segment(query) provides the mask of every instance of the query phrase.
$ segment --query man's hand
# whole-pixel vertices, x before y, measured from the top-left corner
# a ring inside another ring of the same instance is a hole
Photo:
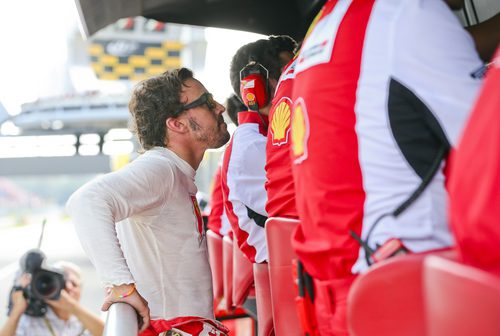
[[[140,332],[144,331],[149,325],[150,321],[150,313],[147,301],[138,293],[133,284],[128,284],[126,285],[114,286],[108,289],[107,295],[101,308],[102,311],[107,311],[111,305],[116,302],[124,302],[130,304],[137,312],[142,319],[142,323],[140,327]],[[132,293],[124,297],[120,297],[127,294]]]
[[[11,313],[15,314],[19,316],[23,314],[26,311],[28,304],[27,300],[24,297],[22,288],[18,290],[15,290],[12,294],[12,304],[13,304]]]
[[[47,300],[47,304],[48,304],[53,308],[60,310],[66,311],[72,314],[74,314],[76,307],[79,303],[65,290],[64,289],[61,291],[60,298],[57,300]]]
[[[23,289],[29,285],[31,277],[28,273],[23,273],[18,280],[18,286],[16,290],[12,292],[11,300],[13,305],[12,308],[12,312],[20,316],[25,312],[28,306],[28,303],[23,294]]]
[[[12,291],[11,299],[13,304],[12,309],[4,325],[0,329],[0,336],[8,336],[15,335],[18,324],[21,317],[26,310],[28,304],[25,298],[24,298],[22,289]]]

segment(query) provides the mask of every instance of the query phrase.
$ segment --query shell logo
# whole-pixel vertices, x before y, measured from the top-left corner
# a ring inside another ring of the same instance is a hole
[[[273,113],[271,122],[272,142],[273,146],[280,146],[288,143],[288,137],[290,129],[291,123],[291,101],[288,97],[283,97],[278,103],[276,108]]]
[[[248,102],[254,102],[255,100],[255,96],[254,94],[249,92],[249,93],[246,94],[246,98]]]
[[[291,131],[292,129],[292,152],[294,159],[294,164],[299,164],[307,158],[307,143],[309,136],[309,121],[307,115],[307,111],[305,103],[302,98],[298,98],[294,106],[292,122]]]

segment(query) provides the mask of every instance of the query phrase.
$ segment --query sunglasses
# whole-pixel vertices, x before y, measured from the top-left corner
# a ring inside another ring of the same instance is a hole
[[[178,115],[184,111],[201,106],[205,104],[206,104],[209,110],[213,111],[216,107],[216,103],[211,93],[207,92],[205,92],[198,98],[190,103],[185,105],[175,113]]]

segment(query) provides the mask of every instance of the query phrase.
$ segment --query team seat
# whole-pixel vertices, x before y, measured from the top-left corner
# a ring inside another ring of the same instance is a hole
[[[245,301],[249,295],[254,296],[254,279],[252,262],[248,259],[240,249],[236,243],[233,243],[233,275],[232,298],[234,306],[242,306]]]
[[[222,237],[216,233],[211,230],[207,230],[206,234],[209,256],[209,260],[211,268],[212,274],[213,288],[213,292],[214,298],[216,303],[220,302],[224,294],[223,291],[224,286],[223,277],[223,268]]]
[[[429,336],[468,336],[473,335],[490,336],[500,336],[500,278],[480,269],[462,264],[455,261],[435,256],[426,259],[424,269],[424,278],[425,298]]]
[[[232,238],[228,236],[224,236],[222,244],[223,271],[223,294],[226,306],[226,311],[230,311],[234,308],[233,299],[233,242]]]
[[[354,282],[348,295],[347,310],[348,327],[351,336],[363,336],[373,335],[375,330],[378,335],[391,336],[419,336],[426,335],[426,316],[424,308],[423,281],[423,267],[425,258],[432,254],[436,254],[448,258],[454,258],[456,252],[449,250],[437,252],[430,252],[397,256],[373,265],[367,272],[359,276]]]
[[[291,244],[292,232],[299,223],[299,220],[275,217],[271,217],[267,221],[265,226],[269,260],[268,262],[270,283],[272,304],[272,311],[275,331],[276,335],[285,335],[289,336],[298,335],[302,335],[300,322],[295,303],[297,292],[294,282],[293,275],[292,260],[297,259]]]
[[[258,331],[258,336],[271,336],[275,335],[274,332],[273,317],[271,301],[271,290],[270,285],[268,263],[254,263],[253,268],[255,287],[255,292],[257,309]]]

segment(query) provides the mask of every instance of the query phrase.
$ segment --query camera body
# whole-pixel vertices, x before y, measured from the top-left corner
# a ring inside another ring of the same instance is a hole
[[[44,316],[47,311],[47,305],[45,300],[58,300],[62,291],[65,287],[65,280],[64,273],[51,269],[45,267],[45,255],[41,250],[37,249],[27,251],[20,260],[20,264],[22,273],[26,273],[31,275],[31,280],[27,287],[22,288],[18,286],[14,286],[11,292],[18,290],[22,290],[24,296],[28,303],[28,306],[25,312],[26,315],[37,317]],[[12,305],[9,302],[9,307]]]

